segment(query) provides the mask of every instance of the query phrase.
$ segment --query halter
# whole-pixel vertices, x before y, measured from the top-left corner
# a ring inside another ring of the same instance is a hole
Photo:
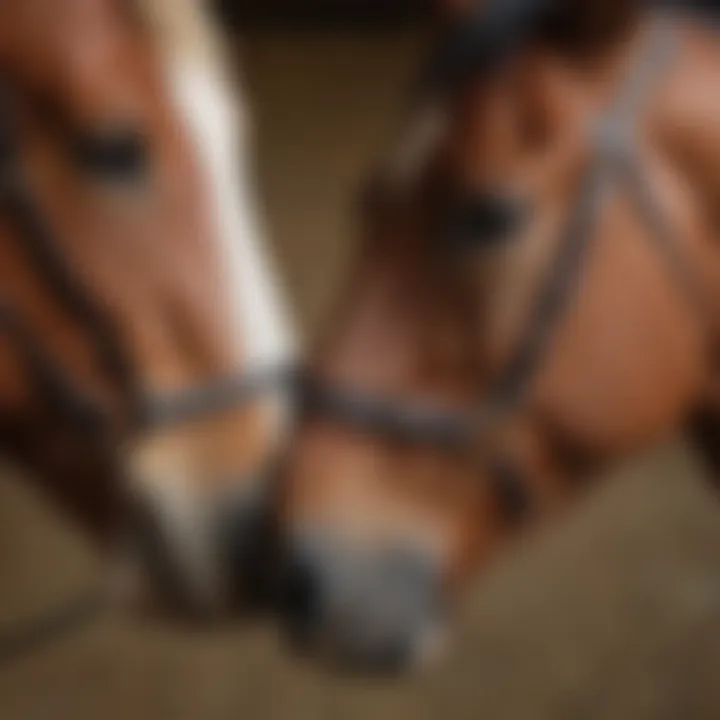
[[[138,370],[110,313],[94,299],[64,255],[57,237],[37,203],[24,176],[7,98],[0,97],[0,212],[16,230],[14,234],[36,270],[77,326],[82,330],[89,341],[106,380],[120,393],[126,413],[123,426],[127,432],[154,431],[198,420],[246,405],[264,394],[285,386],[293,374],[289,367],[276,367],[222,377],[208,383],[169,393],[146,392],[141,387]],[[11,339],[20,354],[33,385],[48,408],[54,411],[74,428],[82,431],[112,422],[108,414],[44,349],[20,315],[0,298],[0,332]]]
[[[550,352],[565,309],[579,285],[592,243],[594,227],[608,190],[618,184],[627,191],[650,228],[653,245],[693,304],[700,309],[702,304],[698,286],[643,172],[641,162],[636,152],[636,124],[651,89],[664,76],[673,48],[673,35],[662,17],[651,29],[649,41],[635,62],[629,77],[609,109],[598,121],[592,138],[591,157],[581,179],[556,251],[544,278],[520,342],[507,364],[474,406],[463,412],[438,410],[419,402],[401,402],[310,378],[306,380],[306,407],[310,413],[364,432],[404,443],[434,446],[444,450],[473,452],[478,446],[487,451],[487,440],[501,424],[524,406],[532,387]],[[488,462],[491,481],[512,499],[518,499],[517,474],[509,479],[507,463],[491,457]]]
[[[42,280],[89,342],[104,377],[122,401],[119,421],[52,357],[20,314],[4,299],[0,298],[0,335],[8,338],[17,352],[33,389],[57,425],[92,443],[96,441],[114,466],[121,439],[140,433],[157,431],[200,420],[248,405],[263,396],[289,387],[295,375],[294,368],[288,366],[264,368],[253,372],[241,372],[172,393],[145,392],[141,386],[138,370],[112,316],[92,295],[63,253],[57,236],[38,204],[24,174],[9,98],[0,86],[0,214],[14,230],[10,241],[22,242],[22,250]],[[93,590],[73,600],[66,606],[16,631],[0,634],[0,665],[91,618],[104,606],[103,592]]]

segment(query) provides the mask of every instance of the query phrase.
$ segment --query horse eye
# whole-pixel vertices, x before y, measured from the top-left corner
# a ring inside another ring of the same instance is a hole
[[[443,231],[451,247],[461,251],[495,246],[510,239],[518,233],[526,217],[525,208],[517,198],[488,193],[470,195],[452,203]]]
[[[149,170],[149,150],[146,138],[136,130],[120,129],[105,129],[81,133],[73,140],[72,153],[77,166],[90,175],[110,181],[125,182],[137,182],[143,180]]]

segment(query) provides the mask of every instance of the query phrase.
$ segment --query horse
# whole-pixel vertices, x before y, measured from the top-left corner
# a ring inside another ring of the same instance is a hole
[[[328,662],[372,672],[411,669],[437,655],[449,631],[449,615],[472,581],[521,536],[557,517],[606,469],[677,429],[687,431],[716,471],[720,469],[720,404],[716,356],[720,317],[720,258],[716,230],[720,167],[720,104],[713,90],[720,67],[720,45],[711,27],[696,16],[636,2],[617,3],[513,0],[466,3],[449,1],[442,37],[422,71],[399,139],[372,177],[361,208],[361,242],[345,291],[305,374],[301,413],[275,502],[276,523],[285,548],[278,612],[295,647]]]
[[[288,377],[295,351],[293,330],[252,187],[250,114],[238,94],[218,29],[204,4],[191,0],[4,0],[0,9],[0,444],[3,455],[19,466],[107,558],[113,598],[132,606],[150,600],[203,617],[224,612],[243,599],[251,565],[252,545],[269,475],[288,432],[292,406]]]

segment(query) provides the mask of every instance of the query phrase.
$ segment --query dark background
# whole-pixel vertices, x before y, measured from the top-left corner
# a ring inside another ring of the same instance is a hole
[[[248,22],[269,24],[283,22],[327,24],[348,23],[360,23],[365,24],[409,21],[428,15],[433,4],[432,0],[217,0],[220,10],[237,23]]]
[[[280,24],[348,25],[366,25],[399,24],[432,17],[438,5],[438,0],[214,0],[225,17],[238,25],[247,24],[270,26]],[[645,0],[648,4],[683,8],[711,14],[720,12],[720,0]]]

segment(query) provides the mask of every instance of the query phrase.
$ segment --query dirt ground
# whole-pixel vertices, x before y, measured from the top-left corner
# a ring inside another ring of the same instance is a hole
[[[292,659],[283,650],[271,624],[230,627],[199,633],[109,616],[41,652],[0,669],[0,720],[253,719],[344,718],[539,720],[714,720],[720,715],[720,505],[689,452],[676,440],[648,454],[607,482],[560,525],[523,543],[523,547],[485,576],[463,614],[454,653],[440,668],[408,680],[376,683],[328,678]],[[270,227],[305,329],[317,329],[331,304],[353,245],[349,209],[353,189],[380,147],[416,54],[417,41],[410,36],[345,36],[306,34],[299,37],[264,35],[247,41],[242,58],[258,132],[260,167]],[[0,483],[0,629],[73,594],[95,575],[94,559],[80,541],[8,472]]]

